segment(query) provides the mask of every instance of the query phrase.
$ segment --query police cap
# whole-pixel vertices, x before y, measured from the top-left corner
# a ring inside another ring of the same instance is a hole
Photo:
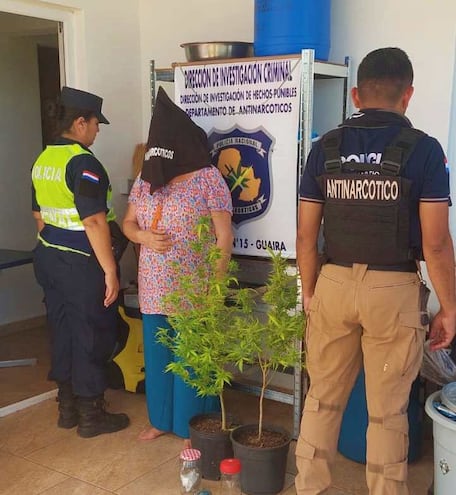
[[[70,87],[64,86],[61,91],[60,104],[63,106],[83,110],[92,111],[100,123],[109,124],[109,122],[101,112],[103,99],[97,95]]]

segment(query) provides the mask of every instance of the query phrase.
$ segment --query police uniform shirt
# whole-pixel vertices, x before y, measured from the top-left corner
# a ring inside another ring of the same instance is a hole
[[[78,144],[85,150],[90,152],[75,156],[67,163],[65,179],[67,186],[74,195],[75,206],[81,220],[98,213],[108,210],[106,199],[108,189],[111,187],[107,173],[102,165],[89,149],[80,143],[66,138],[60,137],[54,144],[55,146],[64,145]],[[40,234],[43,239],[50,244],[62,245],[91,255],[92,250],[85,231],[71,231],[52,226],[47,224]],[[40,212],[40,208],[37,203],[35,190],[32,184],[32,210]]]
[[[410,241],[411,248],[421,251],[421,231],[418,212],[419,201],[436,202],[450,202],[449,193],[449,177],[446,165],[446,159],[442,148],[436,139],[425,135],[417,144],[415,149],[401,172],[402,176],[411,180]],[[342,162],[350,161],[380,164],[383,150],[397,135],[401,127],[412,127],[409,120],[398,113],[372,109],[356,113],[342,124],[344,129],[340,150]],[[299,200],[324,203],[324,196],[316,178],[325,173],[325,157],[322,146],[320,141],[316,141],[310,153],[300,183]]]

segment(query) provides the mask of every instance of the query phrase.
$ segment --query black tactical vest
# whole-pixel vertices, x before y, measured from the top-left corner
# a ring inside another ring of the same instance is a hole
[[[339,128],[326,134],[322,139],[322,145],[325,156],[325,173],[317,178],[325,199],[323,228],[325,244],[325,256],[329,262],[370,264],[384,266],[405,264],[416,257],[410,250],[409,230],[410,202],[410,191],[411,181],[401,176],[401,172],[419,140],[425,135],[421,130],[403,127],[391,144],[384,149],[381,164],[349,162],[341,163],[340,148],[343,129]]]

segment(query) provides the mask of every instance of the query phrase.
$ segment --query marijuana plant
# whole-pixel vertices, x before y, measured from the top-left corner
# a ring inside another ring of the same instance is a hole
[[[230,384],[233,377],[227,366],[234,363],[241,372],[246,363],[250,362],[251,356],[246,352],[242,337],[245,327],[256,323],[253,314],[254,304],[253,300],[254,292],[250,289],[233,289],[238,283],[235,273],[237,267],[235,262],[230,261],[226,273],[219,273],[218,268],[222,255],[221,250],[212,242],[210,217],[205,217],[197,224],[197,239],[192,244],[191,248],[202,255],[203,262],[192,274],[182,274],[180,266],[176,263],[174,267],[180,287],[167,298],[167,303],[176,310],[167,317],[176,334],[171,337],[165,328],[158,331],[158,340],[171,349],[177,359],[168,365],[166,370],[174,373],[196,389],[199,396],[218,396],[220,400],[222,427],[222,431],[227,429],[226,411],[223,393],[225,385]]]
[[[180,287],[167,298],[167,302],[176,310],[167,317],[176,334],[171,337],[166,329],[159,329],[158,340],[173,351],[176,360],[168,365],[166,370],[174,373],[196,389],[199,396],[219,396],[223,430],[227,429],[226,412],[223,394],[224,387],[232,382],[233,375],[229,368],[233,364],[241,373],[246,364],[259,364],[262,380],[259,402],[258,433],[258,442],[260,442],[263,428],[263,412],[264,396],[274,371],[284,368],[298,365],[302,359],[300,347],[295,344],[304,336],[305,315],[296,309],[298,293],[297,276],[290,273],[288,261],[279,253],[269,252],[272,261],[271,270],[261,298],[267,309],[265,317],[260,319],[257,309],[259,292],[249,288],[233,288],[239,285],[236,276],[237,264],[231,260],[225,273],[219,273],[218,268],[222,253],[214,244],[211,234],[211,219],[205,216],[197,225],[197,239],[192,245],[192,249],[201,254],[204,261],[193,274],[182,274],[178,263],[174,266]]]
[[[266,306],[265,316],[262,321],[258,320],[254,323],[245,327],[243,336],[244,350],[249,357],[249,362],[257,362],[261,371],[261,388],[259,400],[258,431],[257,443],[260,443],[263,429],[263,413],[265,392],[272,377],[272,371],[299,365],[302,361],[303,356],[300,346],[296,344],[303,339],[305,324],[305,316],[303,312],[297,310],[298,286],[297,275],[292,273],[292,268],[281,254],[269,250],[272,262],[272,267],[267,281],[262,299]]]

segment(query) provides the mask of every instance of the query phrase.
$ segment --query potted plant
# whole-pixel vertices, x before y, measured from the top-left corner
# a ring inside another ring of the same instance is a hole
[[[272,266],[262,299],[266,306],[264,319],[251,320],[251,324],[245,326],[243,330],[243,352],[250,356],[248,360],[256,362],[261,372],[261,389],[258,405],[258,424],[243,425],[234,429],[231,434],[235,456],[241,460],[241,486],[244,493],[251,495],[261,494],[266,495],[280,492],[284,484],[287,458],[291,434],[280,428],[263,424],[264,394],[274,372],[283,368],[298,366],[302,362],[301,347],[296,344],[303,338],[305,322],[305,314],[297,310],[298,287],[296,274],[291,274],[292,268],[281,254],[270,251]]]
[[[169,296],[168,301],[172,307],[178,307],[179,311],[167,318],[175,331],[175,338],[170,338],[165,330],[158,330],[158,340],[171,349],[176,357],[175,361],[169,364],[166,370],[179,376],[188,384],[194,387],[200,396],[219,396],[221,413],[198,415],[190,420],[190,436],[193,447],[202,451],[202,473],[204,478],[216,480],[220,478],[219,465],[221,459],[234,456],[229,435],[235,425],[226,410],[223,392],[226,384],[230,384],[233,376],[228,366],[233,364],[241,371],[249,358],[239,337],[243,333],[243,329],[253,321],[254,295],[251,289],[232,290],[238,283],[235,276],[236,264],[231,260],[225,273],[217,273],[217,267],[222,255],[220,250],[210,241],[210,218],[202,218],[197,227],[197,239],[191,248],[203,254],[204,262],[190,275],[182,274],[179,265],[175,265],[179,287]]]

